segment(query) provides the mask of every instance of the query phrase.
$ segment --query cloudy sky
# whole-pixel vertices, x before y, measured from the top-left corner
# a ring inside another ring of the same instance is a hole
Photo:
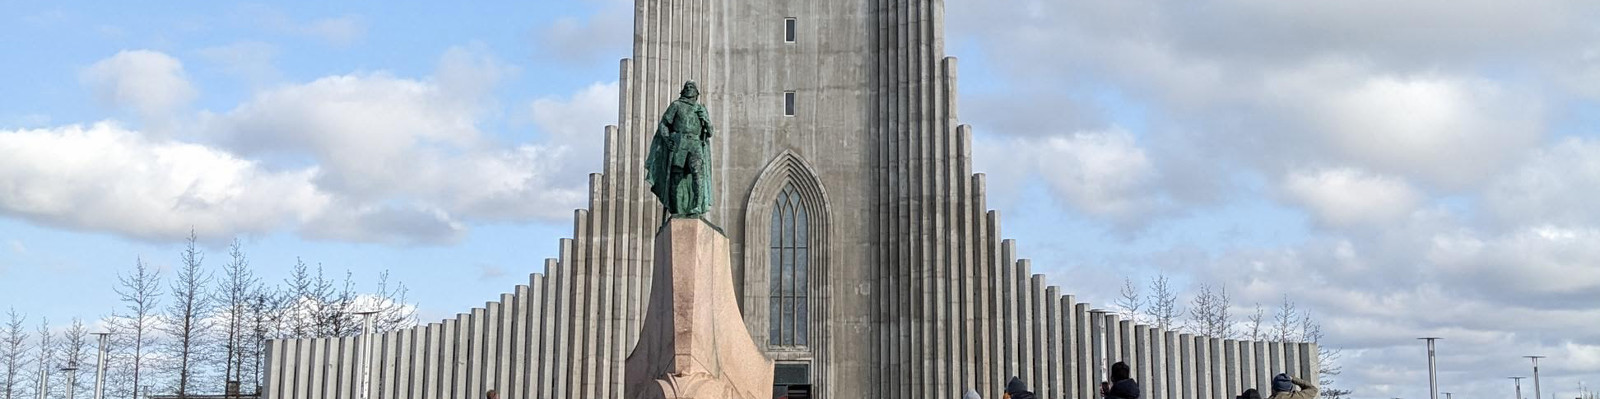
[[[1525,354],[1547,355],[1542,372],[1546,396],[1572,398],[1581,382],[1600,386],[1600,206],[1600,2],[1551,0],[1265,1],[1054,0],[989,2],[948,0],[948,53],[961,58],[961,117],[976,126],[977,166],[991,177],[991,203],[1006,217],[1005,231],[1051,280],[1092,301],[1110,304],[1125,277],[1141,283],[1164,273],[1187,292],[1200,284],[1227,285],[1238,314],[1291,297],[1324,325],[1327,345],[1344,349],[1338,385],[1361,398],[1426,397],[1425,353],[1415,336],[1440,336],[1440,387],[1463,398],[1511,396],[1511,376],[1530,374]],[[164,268],[176,264],[181,239],[193,229],[216,260],[226,241],[239,236],[263,275],[280,280],[296,257],[371,282],[384,269],[408,284],[426,319],[478,305],[524,280],[570,230],[570,210],[583,203],[585,173],[597,170],[602,127],[615,117],[616,59],[627,55],[631,14],[623,1],[588,1],[461,5],[183,2],[140,3],[6,2],[0,23],[0,158],[0,306],[56,321],[100,317],[115,307],[114,276],[141,258]]]

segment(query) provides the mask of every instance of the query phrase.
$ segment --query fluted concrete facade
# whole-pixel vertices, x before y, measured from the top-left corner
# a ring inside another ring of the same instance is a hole
[[[719,132],[712,140],[717,205],[707,218],[727,231],[732,255],[733,277],[746,327],[773,360],[809,364],[818,397],[956,398],[968,387],[997,398],[1010,375],[1022,376],[1047,397],[1093,399],[1111,361],[1129,361],[1150,397],[1158,399],[1227,399],[1281,371],[1315,378],[1316,348],[1310,344],[1237,343],[1169,331],[1098,312],[1032,270],[1015,241],[1003,238],[1000,215],[986,207],[985,177],[971,171],[972,129],[957,120],[957,61],[943,54],[944,2],[936,0],[637,0],[633,56],[620,62],[618,124],[604,127],[604,171],[590,175],[588,207],[574,212],[573,238],[558,241],[558,256],[510,292],[453,318],[367,338],[314,338],[271,341],[266,392],[268,398],[355,398],[362,389],[356,349],[373,340],[370,392],[374,398],[474,398],[493,388],[508,398],[621,398],[624,359],[637,340],[650,285],[654,235],[662,215],[644,183],[643,161],[657,119],[684,80],[697,79]],[[808,346],[776,347],[769,344],[768,277],[772,203],[780,191],[793,187],[809,217]],[[796,93],[795,116],[784,116],[784,92]],[[795,42],[783,40],[786,18],[796,19]]]

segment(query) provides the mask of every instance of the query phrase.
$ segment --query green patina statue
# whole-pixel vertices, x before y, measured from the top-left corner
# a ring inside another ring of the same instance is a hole
[[[667,213],[673,217],[688,218],[700,218],[709,210],[713,202],[711,191],[711,173],[708,141],[714,132],[706,108],[697,102],[700,94],[694,81],[689,81],[684,84],[679,98],[671,103],[660,120],[646,161],[647,173],[646,177],[651,186],[651,190],[664,206]]]

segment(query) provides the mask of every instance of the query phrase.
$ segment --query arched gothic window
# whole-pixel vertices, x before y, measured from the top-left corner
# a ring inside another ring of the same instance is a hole
[[[770,241],[771,245],[769,307],[770,327],[769,344],[773,346],[808,346],[806,331],[808,327],[808,278],[807,215],[800,198],[793,185],[786,185],[777,198],[773,206]]]

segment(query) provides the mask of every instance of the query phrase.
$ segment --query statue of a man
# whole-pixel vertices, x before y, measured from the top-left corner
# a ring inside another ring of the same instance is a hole
[[[714,131],[706,108],[697,102],[700,94],[694,81],[689,81],[684,84],[679,98],[670,104],[658,124],[646,162],[648,180],[651,185],[651,190],[663,204],[668,214],[674,217],[702,217],[712,205],[709,149],[708,142]]]

